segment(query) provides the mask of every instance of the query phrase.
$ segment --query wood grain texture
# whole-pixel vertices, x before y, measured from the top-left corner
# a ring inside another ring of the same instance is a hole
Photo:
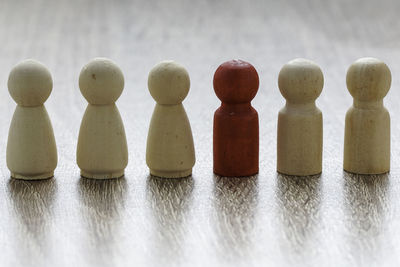
[[[395,266],[400,264],[400,94],[398,89],[400,80],[400,22],[398,18],[400,2],[395,0],[369,1],[354,0],[322,1],[244,1],[236,0],[206,1],[135,1],[77,0],[44,1],[0,0],[0,176],[0,265],[7,266],[300,266]],[[112,181],[90,181],[80,179],[75,159],[79,126],[87,103],[78,90],[79,71],[92,57],[111,57],[121,68],[125,77],[125,88],[117,104],[124,122],[129,150],[129,160],[125,178]],[[48,66],[53,76],[54,89],[46,104],[53,126],[58,148],[59,162],[54,179],[40,182],[10,181],[5,161],[5,151],[8,129],[15,106],[6,89],[8,73],[17,62],[26,58],[36,58]],[[258,176],[244,179],[225,179],[214,176],[212,169],[212,117],[220,103],[213,91],[212,77],[220,63],[235,58],[244,59],[256,67],[260,78],[260,88],[252,103],[260,116],[260,171]],[[392,134],[391,171],[389,175],[367,177],[348,175],[342,171],[345,112],[353,104],[345,83],[346,70],[353,61],[364,56],[377,57],[387,63],[393,74],[392,88],[385,99],[385,104],[391,115]],[[323,175],[307,179],[282,176],[276,173],[276,128],[278,111],[285,104],[277,86],[278,73],[283,64],[296,57],[308,58],[316,62],[324,72],[325,86],[316,103],[324,115]],[[147,89],[147,75],[152,66],[163,59],[173,59],[187,67],[191,82],[191,90],[184,103],[192,128],[197,158],[192,178],[170,181],[149,178],[145,158],[146,138],[154,103]]]

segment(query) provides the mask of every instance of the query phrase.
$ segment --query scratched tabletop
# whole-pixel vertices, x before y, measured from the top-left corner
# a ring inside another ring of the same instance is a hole
[[[52,0],[0,0],[0,266],[319,266],[400,266],[400,104],[400,2],[396,0],[276,1],[209,0],[197,1],[173,0],[166,1]],[[76,147],[80,123],[87,103],[78,89],[78,79],[81,67],[94,57],[109,57],[120,66],[125,76],[125,89],[117,103],[126,129],[129,157],[125,178],[106,181],[81,179],[76,162]],[[7,81],[10,68],[25,58],[34,58],[44,63],[52,73],[54,84],[53,92],[45,104],[53,125],[58,149],[59,163],[53,179],[31,182],[11,180],[4,160],[9,125],[16,105],[8,94]],[[252,63],[260,75],[260,89],[252,103],[259,113],[260,125],[260,171],[257,176],[245,178],[221,178],[212,174],[212,134],[213,114],[220,104],[212,88],[213,73],[220,64],[231,59],[242,59]],[[276,148],[277,114],[285,102],[277,87],[278,73],[283,64],[297,57],[309,58],[319,64],[324,73],[325,85],[317,104],[324,116],[323,175],[303,178],[283,176],[276,174]],[[391,173],[386,175],[370,176],[349,175],[342,170],[344,126],[345,113],[352,104],[352,99],[346,88],[345,77],[347,69],[354,60],[367,56],[376,57],[387,63],[392,72],[392,87],[384,102],[391,115]],[[196,152],[196,164],[191,178],[167,180],[150,177],[145,161],[146,136],[154,104],[147,88],[147,75],[152,66],[164,59],[172,59],[187,67],[191,80],[191,89],[184,103],[192,128]]]

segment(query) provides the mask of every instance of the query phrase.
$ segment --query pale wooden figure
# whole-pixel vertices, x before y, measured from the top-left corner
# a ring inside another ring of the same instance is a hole
[[[323,122],[322,113],[315,104],[315,101],[321,93],[324,83],[323,74],[318,65],[311,61],[306,59],[296,59],[289,62],[283,66],[279,74],[278,84],[281,93],[286,100],[286,106],[280,110],[278,118],[277,149],[277,171],[283,174],[301,176],[314,175],[322,172],[323,129]]]
[[[383,104],[383,99],[389,91],[391,84],[391,73],[387,65],[383,62],[374,58],[361,58],[353,63],[348,70],[346,79],[349,92],[354,98],[353,105],[348,111],[346,115],[345,125],[344,158],[343,169],[349,172],[360,174],[379,174],[389,172],[390,168],[390,117],[389,113]]]
[[[96,58],[83,67],[79,79],[79,86],[82,94],[88,102],[86,110],[81,123],[77,147],[77,163],[81,170],[81,176],[88,178],[100,179],[115,178],[123,176],[125,168],[128,163],[128,154],[126,137],[123,123],[117,107],[115,103],[123,91],[124,83],[124,78],[120,69],[115,63],[108,59],[102,58]]]
[[[190,83],[189,76],[184,67],[172,61],[165,61],[158,64],[151,70],[148,80],[148,85],[150,93],[157,103],[156,104],[151,120],[147,140],[146,161],[150,171],[151,175],[166,178],[173,178],[186,177],[192,175],[192,168],[195,163],[195,154],[192,133],[189,121],[182,103],[189,91]]]
[[[47,68],[39,62],[34,60],[25,60],[14,67],[9,76],[8,83],[9,93],[17,104],[10,126],[8,140],[6,157],[7,159],[7,165],[11,173],[11,177],[18,179],[33,180],[50,178],[54,176],[54,171],[57,165],[57,151],[55,139],[50,119],[46,110],[44,103],[50,95],[53,84],[51,75]]]

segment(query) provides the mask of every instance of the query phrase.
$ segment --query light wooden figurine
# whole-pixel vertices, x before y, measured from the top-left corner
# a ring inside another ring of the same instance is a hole
[[[359,174],[379,174],[389,172],[390,168],[390,117],[389,113],[383,104],[383,99],[389,91],[391,84],[391,73],[387,65],[383,62],[374,58],[361,58],[353,63],[348,70],[346,80],[348,89],[350,93],[354,98],[353,105],[347,112],[345,122],[344,157],[343,169],[346,171]]]
[[[115,63],[108,59],[104,58],[96,58],[83,67],[79,79],[79,86],[82,94],[89,103],[87,107],[81,123],[77,147],[77,163],[81,170],[81,177],[98,179],[117,178],[123,176],[125,168],[128,163],[128,155],[127,144],[124,127],[119,111],[115,103],[123,91],[124,83],[124,78],[120,69]]]
[[[280,110],[278,118],[277,147],[277,172],[289,175],[305,176],[318,174],[322,172],[323,129],[323,122],[322,113],[315,104],[315,101],[321,93],[324,83],[323,74],[318,65],[311,61],[306,59],[296,59],[289,62],[283,66],[279,74],[278,82],[280,91],[286,100],[286,106]]]
[[[57,165],[57,151],[55,139],[50,119],[46,110],[44,103],[50,95],[53,84],[51,75],[47,68],[39,62],[34,60],[25,60],[14,67],[9,76],[8,83],[9,93],[17,104],[10,126],[8,140],[6,157],[7,159],[7,165],[11,173],[11,177],[18,179],[32,180],[49,178],[54,176],[54,171]]]
[[[150,171],[151,175],[166,178],[173,178],[186,177],[192,175],[192,168],[195,163],[195,154],[192,133],[189,121],[182,103],[189,91],[190,83],[189,76],[184,67],[172,61],[163,61],[155,66],[151,71],[148,78],[148,85],[150,93],[157,103],[154,109],[150,124],[147,140],[146,161]]]

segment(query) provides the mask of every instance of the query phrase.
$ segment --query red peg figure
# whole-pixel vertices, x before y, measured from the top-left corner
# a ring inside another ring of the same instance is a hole
[[[219,66],[214,75],[213,83],[215,92],[217,96],[221,101],[221,105],[216,111],[214,115],[213,142],[213,149],[214,173],[218,175],[232,177],[249,176],[257,174],[259,170],[259,130],[258,113],[251,105],[251,101],[255,96],[258,90],[259,84],[259,78],[256,69],[250,64],[244,61],[238,60],[231,60]]]

